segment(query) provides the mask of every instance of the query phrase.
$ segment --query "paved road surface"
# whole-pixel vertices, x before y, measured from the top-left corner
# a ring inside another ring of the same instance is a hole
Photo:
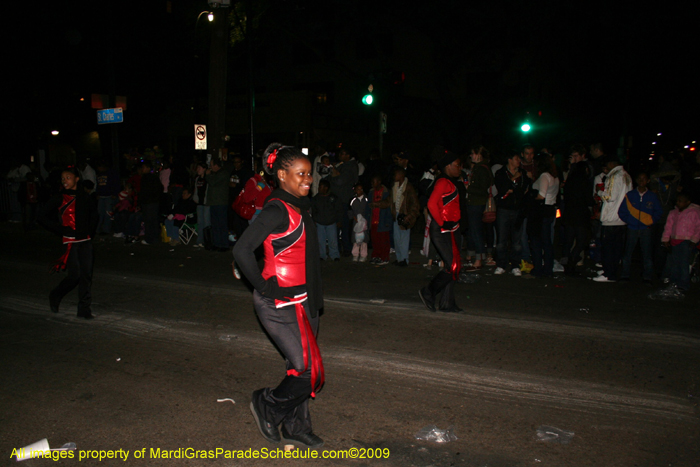
[[[460,286],[458,297],[466,315],[428,314],[413,293],[429,276],[422,268],[374,268],[345,261],[324,266],[327,300],[319,337],[328,383],[311,407],[316,430],[326,441],[325,450],[388,448],[389,460],[295,461],[319,465],[466,466],[584,465],[696,466],[700,464],[700,421],[698,415],[700,352],[696,294],[680,303],[649,302],[642,284],[594,284],[584,279],[541,281],[482,274],[478,284]],[[249,291],[230,277],[230,256],[187,248],[133,246],[129,248],[108,238],[96,245],[97,265],[94,288],[96,319],[88,323],[74,317],[76,294],[67,297],[58,316],[47,312],[46,293],[61,277],[46,275],[47,264],[60,250],[53,239],[37,231],[23,237],[6,227],[0,237],[9,247],[0,254],[0,345],[2,349],[0,393],[0,451],[8,460],[13,449],[46,437],[54,448],[73,440],[81,450],[130,450],[128,465],[287,465],[289,461],[237,460],[133,459],[133,451],[144,448],[239,450],[273,448],[258,435],[247,406],[252,389],[275,384],[283,373],[283,362],[256,322]],[[459,440],[441,445],[413,440],[416,431],[430,424],[453,429]],[[576,433],[567,446],[536,441],[538,426],[549,425]],[[122,460],[91,461],[79,465],[126,465]],[[215,402],[220,398],[233,398],[237,404]],[[51,461],[29,460],[28,465]]]

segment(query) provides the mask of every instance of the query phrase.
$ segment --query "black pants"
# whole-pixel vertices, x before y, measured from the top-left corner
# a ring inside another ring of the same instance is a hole
[[[567,255],[567,269],[574,270],[576,265],[581,259],[580,255],[588,245],[590,230],[590,226],[585,224],[575,224],[573,222],[565,225],[565,245],[563,253]]]
[[[454,295],[454,286],[455,282],[451,272],[449,270],[452,264],[453,256],[452,233],[442,233],[439,226],[436,222],[432,222],[430,226],[430,238],[438,254],[443,261],[445,266],[431,281],[424,290],[427,299],[435,303],[438,310],[450,310],[456,307]],[[454,232],[454,236],[459,251],[461,235],[458,232]],[[439,303],[436,302],[437,296],[442,293]]]
[[[149,204],[145,204],[141,206],[145,231],[145,241],[150,244],[154,244],[159,242],[160,236],[159,203],[151,203]]]
[[[623,256],[623,252],[625,241],[625,237],[627,230],[626,225],[618,226],[607,226],[603,225],[601,231],[601,237],[602,261],[604,274],[608,279],[617,280],[618,267]]]
[[[50,300],[59,302],[70,292],[77,286],[79,295],[78,314],[87,314],[91,312],[91,290],[94,258],[92,240],[72,244],[67,260],[66,265],[67,276],[50,292]]]
[[[308,403],[312,391],[311,384],[311,361],[303,373],[299,377],[287,375],[276,388],[265,388],[259,395],[258,405],[261,409],[264,419],[276,426],[282,423],[287,434],[294,435],[311,433],[312,429]],[[255,290],[254,295],[254,307],[261,323],[276,346],[285,358],[287,370],[294,369],[300,372],[304,369],[303,351],[299,327],[294,306],[275,308],[274,300],[264,297]],[[306,313],[314,333],[317,334],[319,317],[311,318],[306,302],[304,305]]]

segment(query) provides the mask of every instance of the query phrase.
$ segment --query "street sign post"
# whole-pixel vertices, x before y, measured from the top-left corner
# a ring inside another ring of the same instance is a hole
[[[195,135],[195,150],[207,150],[207,134],[206,125],[196,124],[194,125]]]
[[[97,110],[97,123],[102,124],[119,123],[123,122],[123,108],[114,108],[112,109],[107,109]]]

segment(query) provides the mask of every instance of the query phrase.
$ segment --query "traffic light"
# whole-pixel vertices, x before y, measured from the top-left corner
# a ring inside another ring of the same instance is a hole
[[[365,105],[372,105],[374,99],[372,95],[373,90],[373,86],[371,83],[368,87],[368,93],[364,95],[362,99],[362,103]]]
[[[525,133],[529,132],[532,128],[530,124],[528,123],[523,123],[520,128],[523,133]]]

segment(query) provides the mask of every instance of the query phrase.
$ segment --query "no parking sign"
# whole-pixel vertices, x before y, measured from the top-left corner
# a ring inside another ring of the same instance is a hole
[[[207,140],[206,125],[196,124],[194,125],[195,131],[195,150],[207,150]]]

